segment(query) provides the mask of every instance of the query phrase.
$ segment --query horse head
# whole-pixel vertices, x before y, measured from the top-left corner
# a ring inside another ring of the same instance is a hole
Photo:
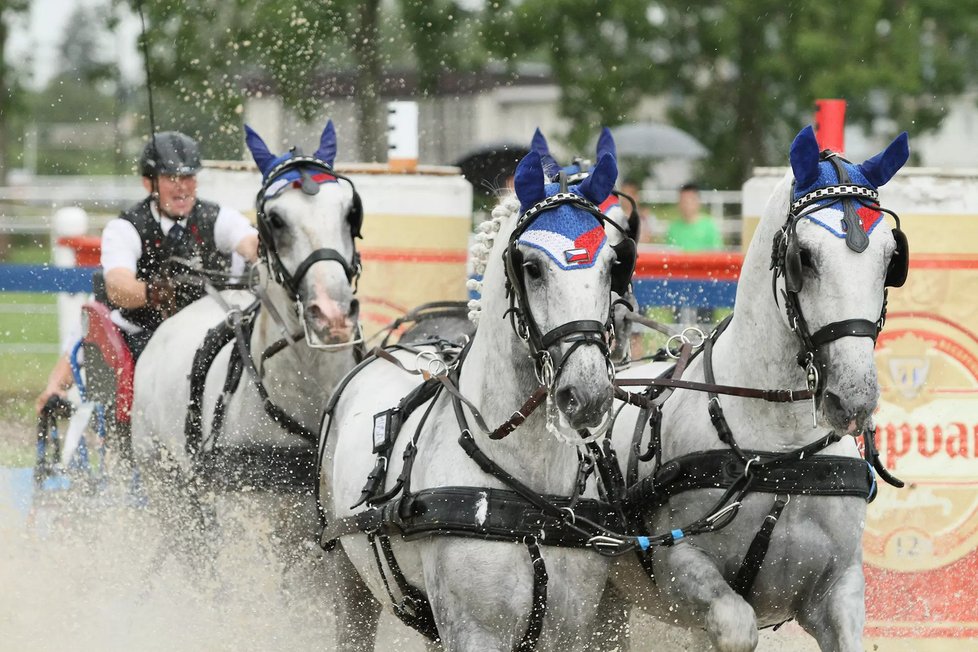
[[[564,173],[556,184],[546,175],[540,154],[532,150],[518,165],[514,179],[516,202],[498,207],[494,213],[505,225],[494,239],[485,271],[483,291],[484,313],[500,318],[499,327],[506,328],[506,319],[529,350],[538,382],[544,385],[569,426],[575,429],[599,426],[606,418],[611,404],[613,370],[609,361],[608,336],[611,326],[612,284],[623,277],[618,271],[628,266],[626,275],[630,277],[631,259],[622,265],[604,230],[607,217],[598,207],[611,193],[618,172],[614,156],[606,153],[579,184],[569,184]],[[491,327],[483,322],[479,331]]]
[[[903,285],[907,273],[908,255],[906,236],[900,230],[897,216],[879,205],[877,192],[905,163],[909,155],[906,133],[900,135],[882,152],[858,166],[829,151],[820,152],[813,130],[809,127],[800,132],[791,146],[790,161],[794,179],[788,199],[787,217],[775,234],[772,264],[776,297],[783,309],[782,316],[799,345],[797,360],[806,372],[810,389],[815,390],[823,420],[839,432],[852,432],[864,428],[877,405],[879,390],[874,354],[875,341],[885,319],[886,287]],[[896,220],[892,227],[884,219],[886,213]]]
[[[609,241],[625,264],[616,266],[616,282],[612,288],[615,293],[614,339],[611,352],[612,360],[617,364],[629,359],[630,347],[631,322],[625,317],[637,305],[629,283],[637,254],[635,242],[638,238],[639,217],[633,199],[628,197],[631,210],[627,214],[620,201],[620,193],[612,188],[611,193],[598,203],[599,209],[607,216],[606,231]],[[544,172],[551,181],[557,181],[561,172],[565,174],[570,185],[579,184],[589,176],[592,166],[591,160],[576,156],[568,166],[561,166],[551,154],[547,140],[538,127],[531,141],[531,150],[539,154]],[[605,126],[598,137],[596,148],[597,161],[607,154],[616,157],[616,146],[610,130]]]
[[[312,156],[306,156],[296,147],[281,155],[273,155],[258,134],[246,125],[247,144],[263,176],[263,186],[257,197],[258,227],[263,257],[274,278],[296,305],[308,341],[312,347],[348,343],[358,330],[358,301],[354,296],[360,265],[354,238],[361,237],[362,209],[359,197],[351,180],[335,172],[336,134],[330,120],[321,135],[319,147]]]

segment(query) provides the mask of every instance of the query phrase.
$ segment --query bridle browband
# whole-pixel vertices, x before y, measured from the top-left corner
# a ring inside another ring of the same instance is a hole
[[[857,213],[857,204],[892,216],[896,221],[894,234],[898,247],[888,267],[885,282],[886,286],[901,286],[906,278],[907,249],[906,238],[900,229],[899,217],[895,213],[879,206],[878,190],[853,184],[840,156],[828,149],[820,153],[820,161],[829,161],[836,170],[840,183],[810,191],[790,204],[785,224],[775,235],[771,267],[773,271],[772,285],[777,303],[777,279],[783,275],[785,287],[782,291],[789,327],[799,340],[800,347],[796,358],[799,365],[805,370],[809,390],[813,392],[815,402],[820,401],[825,389],[827,364],[818,354],[821,348],[833,341],[846,337],[869,337],[875,342],[885,323],[887,299],[887,292],[885,288],[880,316],[875,322],[865,319],[848,319],[829,323],[812,333],[801,307],[799,296],[803,283],[801,253],[797,235],[797,226],[800,220],[837,202],[843,202],[843,218],[847,246],[858,253],[864,252],[870,242]]]
[[[354,184],[350,178],[336,172],[327,162],[315,157],[305,156],[293,148],[294,155],[270,170],[256,198],[256,208],[260,245],[264,250],[275,280],[286,288],[294,301],[299,301],[299,285],[313,264],[322,261],[333,261],[341,266],[355,293],[358,279],[362,270],[359,253],[355,245],[355,239],[362,236],[360,230],[362,222],[362,206]],[[276,226],[276,216],[269,216],[265,211],[266,193],[275,180],[289,170],[297,170],[302,177],[301,188],[304,193],[311,195],[319,193],[319,185],[306,170],[310,167],[349,183],[353,191],[353,204],[346,217],[353,242],[353,261],[348,261],[341,253],[331,248],[320,248],[313,251],[290,273],[283,264],[277,250],[272,227]]]
[[[612,247],[624,269],[612,272],[611,291],[626,291],[633,270],[635,245],[624,230],[601,212],[597,205],[580,195],[568,191],[567,174],[560,172],[560,191],[536,203],[520,215],[503,255],[506,278],[506,291],[511,304],[507,311],[514,331],[528,346],[538,380],[552,392],[568,358],[581,346],[598,346],[608,364],[609,378],[614,378],[614,368],[610,361],[609,339],[613,336],[613,302],[609,300],[609,315],[605,322],[594,320],[574,320],[560,325],[545,333],[541,331],[530,310],[523,268],[523,257],[518,248],[518,239],[542,213],[564,206],[569,206],[591,213],[601,225],[611,224],[623,234],[622,242]],[[558,352],[556,360],[550,350],[562,343],[571,345],[566,352]]]

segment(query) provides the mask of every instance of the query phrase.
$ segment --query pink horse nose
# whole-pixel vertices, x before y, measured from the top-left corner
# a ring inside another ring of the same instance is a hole
[[[347,322],[348,316],[341,308],[338,303],[329,298],[318,297],[315,301],[311,302],[307,309],[307,313],[314,321],[317,328],[325,329],[343,327]]]

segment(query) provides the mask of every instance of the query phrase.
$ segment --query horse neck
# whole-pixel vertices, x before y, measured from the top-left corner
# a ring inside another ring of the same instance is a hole
[[[748,249],[738,283],[734,315],[731,322],[714,346],[713,365],[717,383],[745,387],[772,389],[805,389],[805,373],[795,360],[799,349],[797,337],[787,326],[784,316],[784,301],[781,296],[776,303],[772,289],[772,272],[769,268],[771,245],[776,229],[780,228],[783,218],[774,201],[765,211],[765,216]],[[807,401],[792,403],[770,403],[756,399],[735,399],[731,397],[720,397],[728,419],[751,425],[734,432],[741,445],[769,448],[779,446],[788,447],[811,441],[818,431],[812,428],[811,403]]]
[[[314,429],[318,426],[322,408],[337,383],[355,364],[352,347],[326,351],[313,349],[306,343],[297,313],[284,288],[273,282],[265,284],[268,299],[284,322],[286,330],[293,336],[299,335],[299,340],[266,360],[263,366],[263,382],[272,399],[303,424]],[[284,337],[281,326],[268,309],[264,308],[259,311],[250,341],[253,360],[258,366],[263,352]]]

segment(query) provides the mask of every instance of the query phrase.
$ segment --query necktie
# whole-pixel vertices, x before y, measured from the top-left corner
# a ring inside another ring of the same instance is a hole
[[[169,242],[173,243],[178,243],[182,240],[186,230],[180,223],[175,223],[168,232],[166,237]]]

